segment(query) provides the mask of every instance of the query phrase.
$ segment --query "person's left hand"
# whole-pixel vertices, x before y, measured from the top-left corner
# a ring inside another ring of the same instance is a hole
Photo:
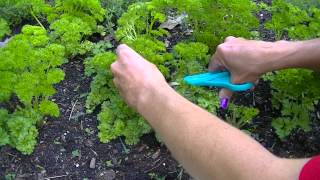
[[[166,81],[164,77],[154,64],[150,63],[132,49],[126,45],[120,45],[117,49],[118,60],[111,65],[111,69],[113,73],[114,77],[114,82],[115,86],[119,89],[121,95],[125,100],[129,106],[133,108],[138,109],[139,104],[146,100],[146,98],[153,97],[154,93],[158,92],[164,88],[168,88],[169,86]]]

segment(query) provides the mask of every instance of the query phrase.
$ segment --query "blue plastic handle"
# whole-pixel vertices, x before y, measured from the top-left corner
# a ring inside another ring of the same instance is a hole
[[[211,72],[190,76],[184,77],[184,81],[188,84],[195,86],[205,86],[210,87],[225,88],[230,90],[233,91],[239,92],[246,91],[252,88],[254,85],[253,83],[235,84],[231,83],[231,77],[230,72],[225,71],[223,72]]]

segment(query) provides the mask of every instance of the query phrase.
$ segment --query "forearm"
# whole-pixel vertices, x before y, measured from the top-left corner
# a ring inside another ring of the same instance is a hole
[[[162,138],[175,157],[179,160],[188,171],[192,175],[198,179],[292,179],[296,178],[302,165],[301,161],[295,161],[296,163],[289,161],[280,159],[274,156],[266,150],[259,144],[243,133],[227,124],[221,120],[191,103],[179,95],[170,88],[158,88],[145,98],[138,108],[138,110],[148,121],[155,130]],[[288,173],[282,170],[278,170],[281,168],[288,169]]]
[[[122,45],[117,48],[118,60],[111,65],[112,71],[114,75],[114,83],[129,106],[136,108],[160,135],[173,154],[182,164],[187,169],[190,174],[198,179],[259,179],[297,179],[300,170],[306,160],[285,160],[275,157],[247,135],[227,124],[221,120],[188,101],[178,94],[165,82],[165,78],[155,66],[144,59],[130,48],[125,45]],[[245,41],[242,47],[247,47],[245,44],[250,42]],[[254,60],[258,58],[251,58]]]
[[[313,70],[320,70],[320,39],[317,39],[313,40],[305,41],[289,42],[281,41],[275,43],[274,53],[273,57],[275,58],[270,58],[270,62],[264,67],[268,67],[267,71],[279,70],[283,69],[292,68],[305,68]]]

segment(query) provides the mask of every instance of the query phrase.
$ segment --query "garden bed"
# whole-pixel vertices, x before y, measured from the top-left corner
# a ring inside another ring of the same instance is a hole
[[[0,152],[0,179],[77,179],[81,180],[90,179],[126,179],[130,180],[139,179],[190,179],[189,175],[171,156],[165,145],[159,142],[153,133],[144,135],[139,143],[135,145],[126,145],[124,138],[120,137],[106,144],[101,143],[98,137],[98,122],[97,118],[100,108],[98,108],[91,114],[86,113],[86,98],[90,90],[90,85],[92,78],[85,76],[84,57],[77,56],[61,67],[66,74],[64,80],[55,86],[57,92],[51,99],[60,107],[60,118],[46,118],[39,128],[38,144],[31,155],[23,155],[18,151],[7,146],[1,147]],[[245,128],[249,129],[252,136],[271,152],[282,157],[296,158],[309,157],[320,153],[320,125],[319,120],[320,106],[317,106],[315,111],[311,116],[311,129],[308,133],[301,130],[294,130],[287,138],[280,140],[271,124],[272,119],[280,116],[281,112],[274,109],[272,105],[272,88],[269,81],[260,81],[255,91],[238,94],[234,100],[235,104],[255,107],[261,112]],[[256,14],[260,22],[260,39],[267,41],[276,41],[276,34],[264,27],[264,23],[270,19],[271,15],[269,11],[264,10]],[[172,36],[168,39],[171,46],[184,39],[181,32],[185,30],[179,26],[171,31]],[[219,114],[223,118],[226,114],[220,109]],[[111,41],[115,43],[115,37],[111,37]],[[268,5],[271,1],[265,1]]]

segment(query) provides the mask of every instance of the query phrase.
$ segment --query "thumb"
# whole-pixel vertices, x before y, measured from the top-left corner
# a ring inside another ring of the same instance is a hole
[[[208,70],[213,72],[216,71],[221,71],[225,70],[225,68],[220,61],[220,59],[218,53],[216,53],[212,58],[209,64],[209,66]]]
[[[234,92],[227,89],[221,89],[219,93],[220,103],[220,107],[223,109],[227,109],[228,107],[229,101],[231,98],[233,93]]]

